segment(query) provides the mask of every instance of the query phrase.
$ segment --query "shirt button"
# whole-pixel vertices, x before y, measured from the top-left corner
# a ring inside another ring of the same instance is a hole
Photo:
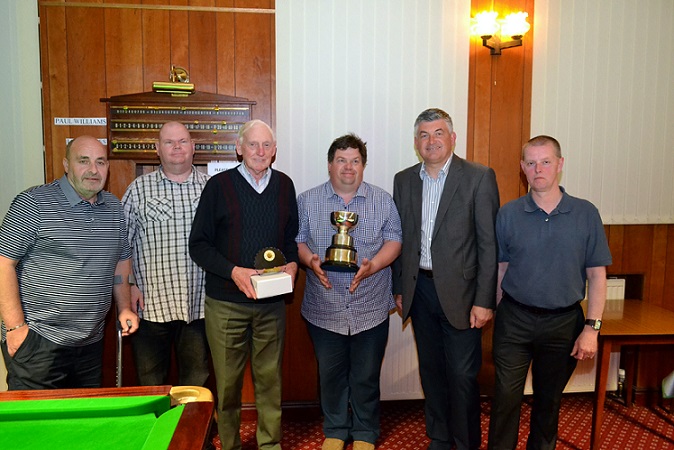
[[[549,218],[547,218],[546,217],[545,222],[549,222]]]

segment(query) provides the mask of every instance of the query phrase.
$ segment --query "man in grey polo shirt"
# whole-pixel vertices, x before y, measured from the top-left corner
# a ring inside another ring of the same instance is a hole
[[[111,306],[111,294],[115,297],[119,319],[123,326],[123,334],[128,335],[138,329],[138,317],[131,311],[129,279],[131,264],[124,214],[119,200],[108,192],[102,190],[107,178],[109,166],[106,149],[95,137],[81,136],[68,143],[64,162],[65,175],[51,183],[35,187],[20,193],[13,201],[0,228],[0,316],[2,320],[2,350],[8,372],[7,381],[10,390],[91,387],[99,387],[101,382],[104,320]]]
[[[521,158],[521,167],[530,186],[530,193],[503,206],[497,215],[496,230],[499,252],[499,286],[502,290],[495,317],[493,347],[496,379],[489,431],[489,449],[513,449],[517,447],[521,403],[525,381],[529,367],[532,362],[533,402],[527,449],[554,450],[556,445],[559,411],[563,391],[576,365],[577,360],[592,359],[597,352],[599,330],[606,297],[606,268],[612,261],[601,219],[596,207],[588,201],[570,196],[558,184],[564,161],[559,142],[550,136],[536,136],[524,145]],[[587,321],[579,303],[584,297],[587,279],[588,285]]]

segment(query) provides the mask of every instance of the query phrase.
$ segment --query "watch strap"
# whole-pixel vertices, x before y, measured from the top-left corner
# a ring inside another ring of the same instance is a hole
[[[585,321],[585,325],[589,325],[590,326],[595,330],[599,330],[601,329],[602,321],[599,319],[586,319]]]

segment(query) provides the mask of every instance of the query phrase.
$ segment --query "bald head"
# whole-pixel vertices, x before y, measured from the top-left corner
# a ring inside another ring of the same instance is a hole
[[[80,197],[85,200],[93,203],[97,195],[103,188],[107,179],[109,168],[109,163],[107,157],[107,150],[105,146],[98,141],[98,139],[91,136],[80,136],[69,142],[66,148],[66,156],[63,161],[64,168],[68,180]]]

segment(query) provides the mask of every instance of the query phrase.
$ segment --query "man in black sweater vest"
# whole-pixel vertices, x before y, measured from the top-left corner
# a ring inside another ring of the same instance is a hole
[[[253,268],[256,254],[265,247],[279,248],[288,262],[284,269],[294,280],[298,266],[298,252],[295,240],[298,230],[298,215],[294,185],[288,176],[270,167],[276,152],[276,140],[270,127],[259,119],[245,123],[240,130],[235,149],[243,161],[239,166],[212,177],[204,188],[194,220],[190,237],[190,257],[206,271],[206,292],[205,311],[206,331],[215,369],[218,401],[218,429],[223,450],[241,450],[240,427],[241,394],[245,365],[250,356],[258,418],[256,438],[259,449],[281,450],[281,367],[285,330],[285,304],[282,296],[257,299],[250,278],[259,273]]]

